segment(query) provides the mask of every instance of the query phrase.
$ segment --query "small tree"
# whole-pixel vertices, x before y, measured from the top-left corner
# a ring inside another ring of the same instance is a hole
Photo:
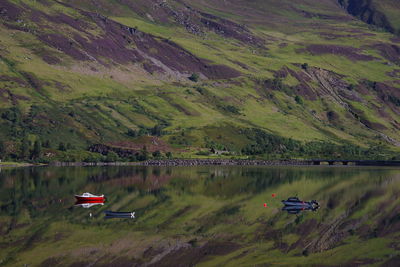
[[[6,157],[6,147],[3,141],[0,141],[0,159],[5,159]]]
[[[193,73],[188,79],[194,82],[198,82],[199,78],[200,78],[198,74],[197,73]]]
[[[46,148],[51,148],[51,145],[50,140],[46,140],[43,144],[42,146]]]
[[[115,152],[111,151],[109,151],[106,157],[106,161],[109,162],[114,162],[118,161],[119,157]]]
[[[40,158],[42,153],[41,146],[41,142],[38,140],[36,140],[34,144],[34,147],[32,153],[32,158],[35,159]]]
[[[20,155],[19,155],[21,159],[27,159],[29,156],[30,145],[28,140],[27,139],[23,139],[22,143],[20,147]]]
[[[68,150],[74,149],[74,147],[71,143],[67,143],[66,148]]]
[[[146,146],[143,146],[143,148],[141,152],[138,156],[137,159],[140,161],[144,161],[148,159],[149,157],[148,153],[147,148]]]
[[[303,63],[301,66],[302,69],[307,70],[308,70],[309,66],[308,63]]]
[[[154,136],[161,136],[162,132],[162,126],[160,125],[155,125],[151,130],[151,134]]]
[[[169,160],[170,159],[173,157],[172,153],[168,151],[167,153],[166,151],[166,156]]]
[[[303,100],[300,96],[296,95],[295,98],[296,103],[300,105],[304,104],[303,103]]]
[[[67,150],[65,144],[62,142],[60,142],[58,148],[58,150],[62,151],[66,151]]]
[[[162,156],[160,151],[158,150],[152,153],[153,157],[158,159],[162,157],[160,156]]]
[[[135,137],[137,136],[137,132],[136,131],[132,129],[128,129],[127,134],[128,136]]]

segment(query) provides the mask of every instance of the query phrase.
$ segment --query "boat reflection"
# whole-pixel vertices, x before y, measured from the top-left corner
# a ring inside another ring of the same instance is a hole
[[[109,211],[105,211],[105,219],[119,218],[126,219],[134,219],[135,217],[135,212],[119,212]]]
[[[281,200],[284,205],[284,206],[281,211],[286,211],[290,214],[299,214],[300,212],[307,211],[314,211],[314,212],[318,210],[320,206],[318,202],[314,200],[310,201],[301,201],[299,198],[295,197],[291,197],[286,200]]]
[[[104,202],[102,201],[77,201],[75,204],[75,206],[79,206],[85,208],[90,208],[94,206],[100,205],[104,205]]]

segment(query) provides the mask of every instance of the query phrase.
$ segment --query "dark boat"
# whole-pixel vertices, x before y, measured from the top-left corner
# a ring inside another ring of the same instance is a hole
[[[286,206],[319,206],[318,202],[316,200],[306,201],[302,201],[297,197],[291,197],[286,200],[282,200],[282,203]]]
[[[284,205],[283,209],[281,210],[286,211],[291,214],[297,214],[303,211],[308,210],[315,211],[320,207],[318,202],[316,200],[306,201],[302,201],[297,197],[291,197],[286,200],[281,200]]]
[[[119,212],[109,211],[105,211],[106,217],[104,218],[135,218],[135,212]]]

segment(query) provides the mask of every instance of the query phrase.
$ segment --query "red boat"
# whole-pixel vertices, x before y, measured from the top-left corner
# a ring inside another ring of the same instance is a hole
[[[75,197],[78,201],[89,202],[104,202],[105,200],[104,195],[99,195],[101,196],[94,195],[90,193],[87,192],[81,195],[75,195]]]

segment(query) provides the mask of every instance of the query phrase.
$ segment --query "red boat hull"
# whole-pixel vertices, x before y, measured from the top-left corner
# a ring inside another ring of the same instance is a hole
[[[83,202],[104,202],[105,200],[105,198],[103,197],[84,197],[76,196],[74,197],[78,200],[76,201]]]

